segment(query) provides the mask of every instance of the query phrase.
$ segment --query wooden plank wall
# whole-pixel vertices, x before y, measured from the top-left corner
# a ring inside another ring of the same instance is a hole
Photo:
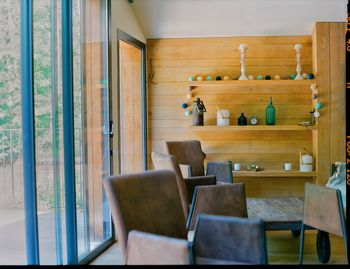
[[[148,49],[148,71],[153,74],[152,81],[148,82],[149,122],[149,154],[153,151],[164,152],[164,140],[180,140],[197,139],[202,142],[203,151],[207,153],[207,160],[214,161],[232,160],[234,162],[240,162],[243,167],[252,162],[259,163],[267,169],[282,169],[284,162],[292,162],[294,168],[298,169],[298,152],[303,146],[312,151],[312,135],[310,131],[254,131],[244,132],[232,131],[221,133],[215,132],[197,132],[188,128],[193,118],[184,116],[185,110],[181,108],[181,104],[188,101],[185,97],[188,91],[188,76],[193,75],[211,76],[224,75],[238,78],[240,74],[240,57],[239,44],[244,43],[249,46],[246,54],[247,74],[255,76],[260,75],[274,75],[278,74],[283,78],[288,78],[289,74],[294,73],[296,68],[294,44],[299,43],[303,44],[302,55],[302,66],[303,72],[312,72],[312,49],[311,36],[295,36],[291,37],[242,37],[220,38],[172,39],[151,39],[147,41]],[[199,96],[204,102],[208,111],[205,115],[205,124],[216,124],[216,105],[230,110],[231,116],[231,124],[237,124],[237,118],[242,111],[249,117],[255,115],[264,122],[265,108],[271,95],[277,110],[277,124],[295,124],[310,117],[310,112],[312,107],[311,92],[308,85],[304,86],[246,86],[235,90],[229,87],[222,87],[195,91],[194,97]],[[269,179],[238,179],[246,182],[247,194],[253,196],[267,196],[286,195],[292,193],[302,195],[304,182],[311,179],[271,178]],[[192,106],[193,98],[188,104]]]
[[[323,185],[327,182],[331,172],[331,164],[338,161],[345,162],[345,75],[345,43],[346,23],[337,22],[337,23],[320,22],[315,24],[313,35],[313,68],[316,78],[319,96],[318,101],[322,102],[324,106],[320,111],[321,115],[318,121],[318,130],[313,133],[314,151],[318,157],[316,163],[316,167],[318,171],[317,183]]]

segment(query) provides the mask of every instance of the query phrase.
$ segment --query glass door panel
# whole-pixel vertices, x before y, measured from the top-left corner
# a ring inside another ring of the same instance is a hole
[[[110,175],[109,97],[108,72],[108,39],[107,0],[88,0],[82,1],[74,0],[73,5],[73,28],[74,76],[75,150],[76,172],[77,211],[78,255],[82,258],[111,237],[111,221],[109,207],[104,192],[102,183],[104,178]]]

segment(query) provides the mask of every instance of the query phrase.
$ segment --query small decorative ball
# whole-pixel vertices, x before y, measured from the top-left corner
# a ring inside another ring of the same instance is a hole
[[[195,81],[195,77],[194,76],[190,76],[188,80],[191,81]]]
[[[211,81],[212,79],[212,78],[209,74],[206,79],[207,81]]]
[[[315,108],[318,110],[322,108],[323,106],[321,102],[317,102]]]
[[[224,80],[226,81],[231,79],[230,78],[229,76],[224,76]]]
[[[313,113],[313,115],[315,118],[319,118],[320,117],[320,113],[317,111]]]
[[[259,80],[263,80],[263,76],[262,75],[258,75],[257,78]]]
[[[271,76],[270,75],[266,75],[265,78],[265,80],[271,80]]]
[[[222,79],[221,76],[217,76],[216,79],[218,81],[220,81]]]
[[[192,112],[190,110],[186,110],[185,112],[185,116],[188,117],[192,115]]]
[[[308,75],[307,73],[303,73],[302,76],[304,79],[307,79]]]
[[[254,76],[250,75],[248,76],[248,80],[254,80]]]
[[[276,80],[280,80],[280,76],[279,75],[275,75],[274,79]]]
[[[180,106],[184,109],[186,109],[188,107],[187,103],[184,103]]]
[[[202,81],[203,79],[203,77],[202,76],[198,76],[197,79],[197,81]]]
[[[293,80],[295,79],[296,75],[294,74],[290,74],[289,78]]]
[[[310,80],[314,79],[315,76],[313,76],[315,75],[311,73],[307,75],[307,78]]]
[[[191,99],[193,97],[191,92],[189,92],[186,96],[187,99]]]

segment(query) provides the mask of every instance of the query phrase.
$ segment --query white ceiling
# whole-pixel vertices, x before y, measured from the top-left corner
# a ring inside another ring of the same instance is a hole
[[[313,23],[317,21],[346,21],[347,15],[347,0],[133,0],[132,8],[147,39],[148,38],[167,38],[190,37],[212,37],[235,36],[286,35],[309,35],[312,33]]]

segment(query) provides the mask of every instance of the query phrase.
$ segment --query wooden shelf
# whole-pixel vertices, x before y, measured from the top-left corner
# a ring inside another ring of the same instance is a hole
[[[222,81],[224,80],[218,81],[189,81],[189,87],[193,87],[224,86],[235,86],[254,85],[267,85],[265,86],[271,85],[282,86],[280,85],[306,86],[310,85],[316,82],[315,81],[314,79],[312,80],[234,80]]]
[[[233,171],[233,177],[314,177],[318,176],[316,171],[310,172],[302,172],[295,170],[290,171],[276,170],[264,170],[262,171],[257,171],[259,172],[253,171]]]
[[[306,127],[298,125],[251,125],[241,126],[235,125],[225,126],[208,125],[204,126],[189,126],[192,130],[199,131],[301,131],[305,130],[308,131],[315,130],[316,126],[308,126]]]

